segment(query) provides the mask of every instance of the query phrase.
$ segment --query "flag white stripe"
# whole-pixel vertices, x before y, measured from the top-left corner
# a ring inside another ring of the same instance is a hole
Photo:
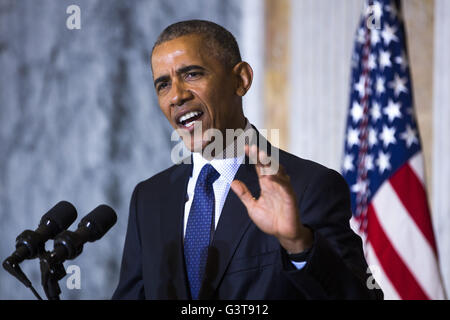
[[[384,182],[373,199],[373,204],[380,223],[391,243],[405,264],[421,286],[426,294],[432,299],[443,299],[443,292],[441,284],[439,280],[439,271],[434,253],[427,241],[397,196],[390,183]]]
[[[424,167],[423,156],[422,152],[419,152],[409,160],[409,164],[411,168],[418,178],[422,183],[423,187],[424,186],[426,185],[425,176],[424,171],[425,173]]]
[[[384,300],[400,300],[400,297],[387,276],[378,259],[369,241],[365,247],[366,254],[366,258],[370,268],[373,276],[382,290],[384,295]]]

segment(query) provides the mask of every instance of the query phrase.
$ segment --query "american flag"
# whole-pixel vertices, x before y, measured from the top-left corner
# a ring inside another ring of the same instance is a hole
[[[425,186],[424,168],[420,137],[413,107],[413,94],[407,55],[405,33],[401,17],[399,0],[366,1],[360,24],[357,31],[352,63],[351,93],[342,172],[350,188],[353,214],[352,226],[363,238],[366,258],[374,278],[383,291],[386,299],[445,299],[445,294],[440,276],[437,248],[432,225]]]

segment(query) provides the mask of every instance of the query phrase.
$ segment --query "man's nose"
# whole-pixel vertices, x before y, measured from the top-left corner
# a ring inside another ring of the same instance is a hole
[[[172,106],[179,106],[183,105],[186,101],[191,100],[193,96],[191,91],[186,88],[183,84],[178,81],[174,81],[172,85],[171,95],[172,95],[170,99],[171,105]]]

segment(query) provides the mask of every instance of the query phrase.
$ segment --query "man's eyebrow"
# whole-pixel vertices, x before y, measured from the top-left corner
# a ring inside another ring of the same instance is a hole
[[[168,75],[164,75],[162,76],[161,76],[154,80],[154,86],[156,89],[157,84],[161,82],[165,82],[170,80],[170,77]]]
[[[177,70],[177,74],[181,74],[186,73],[193,70],[202,70],[202,71],[206,70],[205,68],[197,65],[191,65],[183,67],[182,67]],[[158,83],[168,81],[170,80],[170,76],[168,75],[163,75],[154,80],[154,86],[156,87]]]
[[[186,73],[192,70],[206,70],[205,68],[197,65],[190,65],[181,68],[177,70],[177,73],[180,74]]]

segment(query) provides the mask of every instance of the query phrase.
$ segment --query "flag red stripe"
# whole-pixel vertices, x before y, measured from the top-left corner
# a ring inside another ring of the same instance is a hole
[[[437,251],[435,239],[431,221],[430,213],[428,205],[426,193],[422,183],[408,164],[406,164],[399,169],[389,180],[398,197],[405,208],[432,248],[437,257]]]
[[[401,298],[411,300],[428,300],[429,298],[425,293],[401,258],[398,254],[386,235],[379,222],[376,213],[372,204],[370,204],[367,213],[368,224],[367,231],[367,239],[371,244],[376,255],[385,273]]]

